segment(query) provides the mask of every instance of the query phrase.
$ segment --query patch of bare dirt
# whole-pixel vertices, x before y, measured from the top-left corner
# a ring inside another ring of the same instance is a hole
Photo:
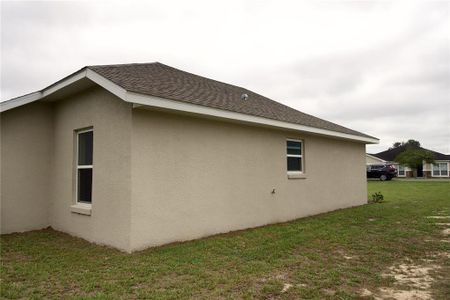
[[[337,250],[336,253],[342,257],[347,260],[357,259],[359,257],[357,256],[349,255],[348,253],[343,250]]]
[[[336,291],[331,289],[323,289],[322,291],[328,296],[334,296],[336,293]]]
[[[390,267],[387,272],[382,275],[385,277],[391,277],[395,280],[394,287],[384,287],[380,288],[375,293],[367,289],[360,290],[360,297],[373,297],[376,299],[396,299],[403,300],[410,299],[423,300],[432,299],[431,294],[431,286],[434,280],[434,279],[431,275],[432,272],[441,268],[440,266],[433,263],[433,260],[423,260],[423,264],[418,264],[406,259],[405,263],[404,263]],[[435,255],[438,256],[442,256],[442,252]]]
[[[423,290],[428,290],[431,286],[433,279],[429,274],[431,270],[436,269],[441,267],[432,264],[428,265],[417,265],[410,263],[406,263],[393,267],[389,268],[389,272],[384,275],[387,276],[391,276],[395,278],[397,284],[408,286],[416,289]]]
[[[437,252],[439,253],[435,254],[435,257],[441,257],[445,258],[450,259],[450,252]]]
[[[364,297],[369,297],[373,295],[373,293],[369,290],[365,288],[363,288],[360,293],[361,296]]]
[[[381,295],[380,297],[375,297],[375,299],[389,299],[406,300],[415,299],[419,300],[426,299],[431,299],[431,295],[430,292],[426,291],[412,290],[408,291],[404,290],[398,290],[387,288],[382,288],[380,289]]]
[[[293,285],[289,283],[284,283],[283,288],[281,291],[281,293],[284,293],[288,291]]]
[[[442,234],[447,236],[450,235],[450,228],[447,228],[441,231]]]
[[[264,277],[259,280],[261,282],[266,282],[272,280],[279,280],[284,281],[288,280],[288,274],[286,273],[276,273],[278,274],[269,275],[271,276]]]

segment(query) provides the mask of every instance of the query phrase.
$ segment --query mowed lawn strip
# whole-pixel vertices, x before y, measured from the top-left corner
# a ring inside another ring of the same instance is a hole
[[[285,223],[216,236],[200,240],[154,248],[131,254],[93,244],[50,229],[19,234],[3,235],[1,239],[1,298],[31,298],[116,299],[150,298],[159,299],[192,298],[198,299],[275,298],[294,299],[298,298],[335,299],[361,298],[362,289],[366,289],[375,293],[381,287],[391,287],[397,284],[392,276],[382,276],[392,266],[406,260],[419,263],[426,259],[432,260],[440,267],[431,273],[434,280],[431,288],[432,296],[438,299],[446,299],[450,293],[450,265],[448,257],[440,256],[436,257],[436,253],[450,253],[450,246],[436,220],[427,216],[450,215],[450,182],[384,182],[370,181],[368,185],[370,195],[380,191],[384,196],[386,202],[341,210]],[[440,220],[444,223],[450,220]]]

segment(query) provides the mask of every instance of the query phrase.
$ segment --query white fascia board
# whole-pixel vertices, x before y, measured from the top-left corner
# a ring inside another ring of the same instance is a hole
[[[87,68],[86,73],[86,77],[105,89],[123,100],[127,102],[127,91],[123,88],[95,72]]]
[[[42,93],[41,98],[48,96],[61,89],[86,77],[86,70],[81,70],[71,75],[63,80],[56,83],[42,90]]]
[[[83,69],[79,71],[58,82],[47,87],[42,90],[6,101],[0,103],[0,112],[2,112],[36,101],[41,99],[52,94],[65,87],[73,83],[78,81],[86,76],[86,71],[87,70]]]
[[[127,101],[135,104],[136,107],[143,105],[144,106],[152,107],[196,114],[215,117],[219,118],[272,127],[299,131],[338,138],[373,144],[379,143],[378,139],[337,132],[329,130],[291,123],[255,116],[234,112],[188,103],[151,96],[131,92],[127,92]]]
[[[65,87],[78,81],[84,78],[88,78],[97,84],[125,101],[126,101],[126,90],[115,84],[109,80],[89,69],[85,68],[81,70],[56,83],[49,86],[40,91],[29,94],[9,100],[0,103],[0,113],[32,102],[37,101],[54,93]]]
[[[34,92],[23,96],[11,99],[0,103],[0,112],[4,112],[13,108],[20,106],[39,100],[42,96],[42,92],[38,91],[39,92]]]

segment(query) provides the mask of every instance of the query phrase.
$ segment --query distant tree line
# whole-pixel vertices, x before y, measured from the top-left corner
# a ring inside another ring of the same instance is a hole
[[[404,146],[412,148],[419,148],[421,145],[419,141],[412,139],[407,140],[409,141],[403,142],[405,141],[399,142],[394,142],[392,146],[388,149],[390,150],[403,146]]]

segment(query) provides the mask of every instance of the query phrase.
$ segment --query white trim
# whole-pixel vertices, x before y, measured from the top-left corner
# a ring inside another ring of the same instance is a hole
[[[0,103],[0,112],[3,112],[14,108],[20,106],[37,101],[41,98],[41,92],[35,92],[26,95],[8,100]]]
[[[77,130],[75,131],[79,134],[82,133],[89,132],[93,131],[93,127],[90,127],[86,129]]]
[[[77,169],[92,169],[93,167],[93,165],[79,165],[78,164]]]
[[[287,174],[288,179],[306,179],[307,177],[305,173],[297,171],[288,171]]]
[[[127,92],[129,102],[140,105],[184,112],[215,117],[219,118],[232,120],[271,127],[300,131],[315,134],[368,143],[379,143],[378,139],[349,134],[323,129],[276,120],[234,112],[183,102],[145,95],[135,93],[131,92]]]
[[[396,164],[397,168],[397,177],[406,177],[406,167],[402,165],[398,164]],[[403,169],[404,174],[402,175],[400,175],[400,165]]]
[[[61,81],[42,90],[42,96],[41,98],[48,96],[61,89],[80,80],[86,77],[86,70],[83,69],[71,75],[65,79]]]
[[[31,94],[5,101],[0,103],[0,113],[16,107],[39,100],[83,78],[87,78],[112,93],[126,102],[133,103],[133,107],[145,106],[150,107],[178,111],[219,118],[283,129],[295,130],[314,134],[355,141],[371,144],[375,144],[380,143],[378,139],[324,129],[276,120],[234,112],[173,100],[130,92],[126,90],[92,70],[88,68],[83,69],[40,91]]]
[[[300,162],[301,168],[300,170],[295,170],[293,171],[287,170],[288,178],[300,178],[296,176],[299,174],[303,174],[304,169],[303,150],[304,152],[303,140],[293,139],[288,139],[290,138],[286,139],[286,142],[290,141],[300,143],[300,155],[298,154],[288,154],[287,151],[287,143],[286,144],[286,158],[291,157],[300,158]],[[291,177],[289,176],[290,174],[291,176]]]
[[[435,163],[433,164],[431,164],[431,177],[449,177],[449,173],[450,171],[449,169],[450,163],[445,161],[435,161]],[[439,165],[437,164],[446,164],[447,166],[446,171],[447,169],[447,173],[446,175],[442,175],[442,171],[439,166],[439,169],[438,167],[440,175],[434,175],[434,171],[435,165]]]
[[[85,205],[91,205],[92,203],[92,194],[93,182],[91,184],[91,202],[82,202],[78,201],[78,189],[79,191],[78,182],[78,178],[79,174],[78,170],[83,169],[91,169],[92,171],[92,176],[93,174],[93,164],[91,165],[79,165],[79,135],[85,133],[94,131],[92,127],[87,129],[76,130],[76,149],[75,153],[76,157],[76,164],[75,185],[75,206],[80,205],[78,204]],[[90,209],[89,211],[89,216],[90,214]],[[92,155],[93,157],[93,152]],[[93,181],[93,177],[92,180]]]
[[[86,215],[91,215],[92,211],[92,205],[88,203],[83,203],[79,202],[75,204],[70,206],[70,208],[71,212]]]
[[[86,76],[88,78],[97,84],[118,97],[127,102],[131,102],[127,100],[127,91],[123,88],[95,72],[89,69],[87,69]]]

